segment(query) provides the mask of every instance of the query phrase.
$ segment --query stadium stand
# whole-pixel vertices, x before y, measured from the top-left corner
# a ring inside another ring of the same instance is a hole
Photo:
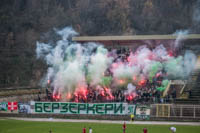
[[[176,100],[176,103],[191,104],[200,104],[200,57],[198,57],[196,65],[188,80],[185,88],[180,92],[182,97],[182,98]]]
[[[3,101],[17,101],[15,100],[24,102],[27,101],[34,100],[38,101],[39,100],[44,99],[44,90],[39,87],[17,87],[13,88],[1,88],[0,91],[0,102]]]

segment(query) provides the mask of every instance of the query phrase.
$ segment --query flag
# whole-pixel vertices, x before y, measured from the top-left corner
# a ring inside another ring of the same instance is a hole
[[[5,102],[0,102],[0,111],[7,111],[7,103]]]
[[[8,102],[8,110],[12,110],[10,111],[14,110],[17,110],[18,108],[18,103],[16,102]]]

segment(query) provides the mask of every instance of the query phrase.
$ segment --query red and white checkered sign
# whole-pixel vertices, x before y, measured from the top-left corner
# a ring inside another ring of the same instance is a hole
[[[8,102],[8,110],[17,110],[18,108],[18,103],[16,102]]]

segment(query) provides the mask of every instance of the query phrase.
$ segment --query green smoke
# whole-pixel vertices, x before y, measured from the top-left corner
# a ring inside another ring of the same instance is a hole
[[[164,91],[166,88],[169,82],[169,80],[163,80],[162,83],[161,87],[159,87],[155,88],[159,91]]]
[[[182,63],[183,59],[180,55],[178,58],[174,58],[169,60],[166,62],[165,63],[165,71],[166,71],[168,75],[171,79],[182,78],[183,72],[183,66],[182,66],[183,64]]]
[[[88,84],[90,84],[92,80],[92,78],[90,74],[87,74],[86,76],[86,80]]]
[[[110,86],[112,81],[112,77],[110,76],[104,76],[106,77],[102,77],[101,85],[108,87]]]
[[[151,70],[149,74],[149,80],[151,84],[152,82],[152,80],[154,76],[155,76],[158,71],[162,69],[162,64],[159,62],[154,62],[151,66]]]

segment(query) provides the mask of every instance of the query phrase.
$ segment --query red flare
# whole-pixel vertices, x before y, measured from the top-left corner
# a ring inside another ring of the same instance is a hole
[[[112,66],[113,68],[117,68],[118,66],[118,64],[117,63],[113,63]]]
[[[61,95],[60,94],[56,94],[52,96],[55,101],[56,99],[56,101],[61,99]]]
[[[161,75],[161,73],[157,73],[156,76],[156,77],[160,77]]]
[[[127,56],[127,61],[130,62],[131,60],[130,55],[128,58]]]
[[[123,80],[119,80],[120,85],[121,84],[124,84],[126,82]]]
[[[71,93],[67,93],[66,96],[67,101],[69,99],[71,99]]]
[[[110,100],[114,99],[114,96],[112,94],[110,89],[105,87],[104,90],[105,88],[105,92],[107,95],[106,99]]]
[[[47,83],[50,84],[50,80],[48,80]]]
[[[146,80],[144,79],[142,79],[139,83],[140,86],[142,86],[146,84]]]
[[[58,96],[55,98],[59,100],[61,97],[60,95],[56,95]]]
[[[152,52],[151,54],[149,54],[148,58],[149,60],[153,60],[155,56]]]
[[[133,97],[132,96],[128,96],[127,99],[129,101],[133,100]]]
[[[86,88],[83,86],[80,87],[79,86],[76,90],[74,94],[75,98],[75,102],[79,101],[79,98],[86,100],[87,98],[88,92],[87,88]]]
[[[75,91],[74,95],[77,97],[78,95]]]
[[[102,97],[103,96],[105,96],[105,94],[103,90],[101,92]]]
[[[126,98],[128,101],[132,101],[134,98],[135,100],[135,98],[137,95],[135,92],[127,95],[126,94]]]
[[[168,50],[168,54],[171,58],[173,55],[173,51],[171,49],[169,52]]]
[[[133,80],[136,81],[137,79],[136,75],[135,77],[134,75]]]

